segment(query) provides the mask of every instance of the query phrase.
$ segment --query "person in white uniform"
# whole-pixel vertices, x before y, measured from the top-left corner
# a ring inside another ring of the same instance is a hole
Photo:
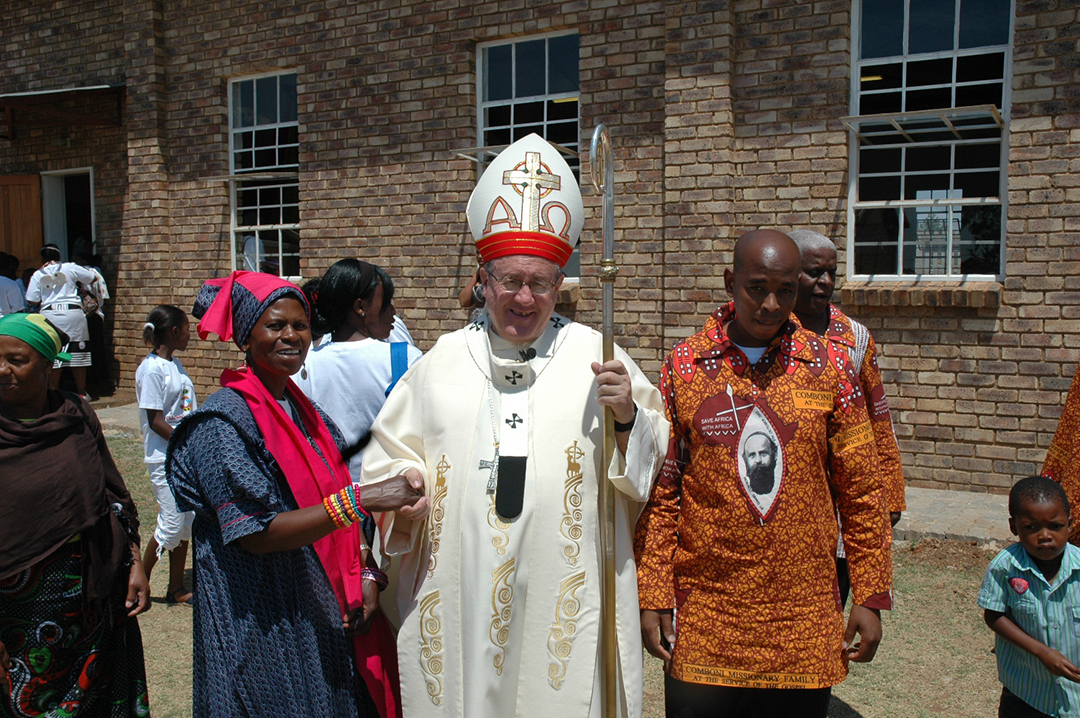
[[[87,369],[91,363],[88,326],[78,291],[78,285],[91,286],[97,278],[94,272],[73,262],[62,262],[59,248],[54,244],[46,244],[40,249],[43,265],[31,276],[26,293],[27,304],[38,306],[37,310],[68,336],[70,341],[62,350],[72,355],[70,361],[56,360],[49,380],[53,389],[58,388],[63,367],[70,367],[78,394],[89,401],[86,391],[86,381]]]
[[[617,449],[607,470],[616,494],[616,611],[620,716],[640,716],[642,697],[642,661],[631,531],[660,467],[670,433],[659,394],[625,352],[616,348],[616,359],[602,365],[602,335],[553,312],[564,266],[577,241],[584,217],[578,182],[556,149],[534,134],[508,147],[489,166],[471,197],[467,213],[483,266],[480,275],[486,300],[484,313],[467,327],[444,336],[397,384],[372,427],[372,441],[365,450],[362,477],[365,488],[396,476],[422,477],[430,513],[425,520],[409,520],[395,513],[378,515],[386,553],[401,556],[397,603],[402,620],[398,641],[404,716],[594,716],[600,713],[601,554],[597,500],[602,457],[604,406],[614,410]]]

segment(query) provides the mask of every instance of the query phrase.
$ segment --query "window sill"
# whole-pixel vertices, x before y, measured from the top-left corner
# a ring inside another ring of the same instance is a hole
[[[847,281],[839,292],[842,304],[846,306],[915,306],[981,308],[997,308],[1001,305],[1002,283],[988,281],[951,281],[931,282],[912,280],[908,281]]]
[[[565,281],[561,288],[557,291],[556,306],[575,305],[580,299],[580,283],[577,281]]]

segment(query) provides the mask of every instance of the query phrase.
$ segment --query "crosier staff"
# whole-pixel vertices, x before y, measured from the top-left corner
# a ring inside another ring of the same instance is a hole
[[[615,504],[614,489],[608,479],[608,467],[615,450],[614,416],[611,407],[604,407],[604,437],[598,500],[601,548],[601,619],[602,701],[603,715],[607,718],[616,718],[618,707],[618,659],[615,609]],[[596,127],[592,136],[590,155],[590,175],[593,186],[603,197],[602,261],[599,276],[602,287],[602,352],[604,364],[614,359],[614,344],[613,291],[618,269],[614,261],[614,177],[613,156],[609,132],[603,123]]]

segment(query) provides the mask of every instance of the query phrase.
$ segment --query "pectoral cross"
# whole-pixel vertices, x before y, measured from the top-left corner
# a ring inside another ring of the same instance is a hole
[[[524,230],[537,231],[540,226],[540,197],[548,193],[544,190],[560,189],[561,179],[559,175],[550,173],[541,163],[541,155],[537,152],[527,152],[525,162],[511,170],[503,171],[503,185],[513,185],[523,196],[521,216]]]
[[[482,459],[479,463],[479,469],[490,469],[489,479],[486,488],[487,492],[494,492],[496,488],[496,484],[498,472],[499,460],[499,446],[495,443],[493,459],[490,461]]]

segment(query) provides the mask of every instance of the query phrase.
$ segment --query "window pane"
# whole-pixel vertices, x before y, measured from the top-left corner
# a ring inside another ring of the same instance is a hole
[[[264,130],[258,130],[254,132],[254,141],[256,146],[261,148],[272,147],[276,145],[277,133],[274,129],[266,129]]]
[[[257,209],[252,208],[250,209],[242,209],[238,210],[238,214],[237,225],[254,225],[258,223],[258,213]]]
[[[298,204],[299,200],[298,194],[298,185],[287,185],[281,188],[282,196],[282,201],[287,204]]]
[[[484,101],[493,101],[509,99],[512,97],[512,45],[500,45],[484,49]]]
[[[909,171],[942,170],[950,170],[951,151],[949,146],[943,147],[917,147],[907,148],[907,155],[905,168]]]
[[[254,164],[254,159],[252,153],[244,151],[246,152],[237,152],[234,156],[234,168],[239,171],[253,168]]]
[[[553,38],[549,40],[548,55],[549,84],[547,94],[553,94],[567,92],[577,92],[579,85],[579,37],[577,33]]]
[[[947,274],[949,270],[948,244],[950,227],[948,218],[949,212],[947,207],[919,207],[903,209],[904,221],[903,274]]]
[[[1000,79],[1004,77],[1004,53],[999,52],[983,55],[964,56],[957,58],[957,82],[969,82],[981,80]]]
[[[485,132],[483,144],[486,146],[502,146],[511,144],[511,133],[509,129],[501,129],[499,130],[490,130]]]
[[[960,48],[970,48],[991,45],[1005,44],[1009,42],[1009,25],[1011,8],[1009,0],[961,0],[959,42]]]
[[[890,172],[900,172],[902,152],[898,147],[890,149],[860,149],[859,156],[859,171],[863,174]]]
[[[287,206],[282,208],[282,223],[289,224],[295,224],[299,223],[299,209],[295,206]]]
[[[516,86],[514,97],[518,98],[545,94],[545,40],[540,40],[521,42],[516,44],[515,72]]]
[[[948,108],[952,106],[951,88],[938,88],[940,89],[922,90],[908,92],[906,98],[906,105],[905,109],[908,111],[914,111],[926,109],[933,109]]]
[[[957,169],[982,168],[998,168],[1000,160],[1000,145],[996,144],[962,145],[956,146],[956,154],[955,165]]]
[[[908,54],[914,54],[954,50],[955,0],[910,0],[909,35]]]
[[[865,94],[860,97],[860,103],[859,114],[867,115],[900,112],[902,109],[902,96],[900,92],[893,92],[881,94]]]
[[[277,151],[273,148],[265,149],[256,150],[254,154],[254,166],[260,168],[268,168],[276,166],[277,162]]]
[[[578,127],[576,122],[565,122],[549,124],[546,139],[557,144],[570,147],[578,142]]]
[[[856,212],[855,242],[855,270],[857,274],[896,274],[897,241],[899,229],[898,222],[898,211],[894,209],[864,209]]]
[[[904,199],[929,199],[933,191],[948,191],[949,187],[949,174],[932,174],[928,175],[912,175],[905,178]]]
[[[966,274],[998,274],[1000,270],[1001,206],[960,207],[961,221],[960,235],[961,239],[960,253],[961,259],[960,272]]]
[[[256,114],[255,119],[257,124],[272,124],[278,122],[278,95],[277,88],[279,79],[275,76],[261,78],[256,81]]]
[[[544,121],[544,102],[532,102],[514,105],[514,124],[518,125],[526,123],[539,123]]]
[[[864,0],[861,5],[862,14],[861,27],[861,57],[865,59],[869,58],[894,56],[903,54],[904,0]]]
[[[548,122],[560,120],[572,120],[577,121],[578,113],[578,102],[575,98],[574,100],[569,100],[549,101],[547,104],[547,118]]]
[[[263,230],[258,233],[258,240],[256,240],[260,252],[259,256],[258,271],[278,275],[280,270],[279,247],[279,232],[276,230]],[[245,250],[245,257],[248,253]]]
[[[516,126],[513,130],[513,142],[519,140],[532,133],[540,134],[542,137],[544,133],[543,126],[538,124],[539,125],[521,126]]]
[[[278,128],[277,143],[281,145],[298,144],[298,125],[290,125],[289,126]]]
[[[957,87],[956,94],[956,107],[992,104],[1001,109],[1002,104],[1002,83],[997,83]]]
[[[250,149],[254,147],[254,132],[243,132],[236,135],[239,140],[237,144],[238,148],[246,149]]]
[[[907,83],[908,87],[945,84],[952,82],[952,58],[940,58],[932,60],[913,62],[908,63],[907,70]]]
[[[490,127],[510,124],[511,112],[511,105],[501,105],[501,106],[486,108],[485,113],[485,126]]]
[[[279,76],[280,84],[280,122],[297,122],[297,95],[296,86],[297,78],[296,74],[291,73]]]
[[[264,225],[273,224],[279,224],[281,218],[280,207],[274,206],[270,207],[264,207],[259,210],[259,220],[258,224]]]
[[[295,146],[280,148],[278,152],[278,165],[282,167],[286,167],[298,165],[298,147]]]
[[[239,81],[234,84],[233,93],[234,109],[233,126],[237,128],[252,126],[254,118],[254,81]]]
[[[997,197],[1000,191],[999,172],[988,172],[958,173],[955,177],[955,188],[961,192],[959,196],[967,198],[976,197]]]
[[[880,201],[898,199],[900,195],[900,176],[890,177],[860,177],[858,188],[858,201]]]
[[[293,230],[281,230],[280,238],[283,268],[282,276],[300,276],[300,264],[299,260],[300,248],[300,238],[298,233]]]
[[[900,88],[903,84],[903,63],[892,63],[883,65],[864,66],[860,73],[860,91],[880,90]]]

